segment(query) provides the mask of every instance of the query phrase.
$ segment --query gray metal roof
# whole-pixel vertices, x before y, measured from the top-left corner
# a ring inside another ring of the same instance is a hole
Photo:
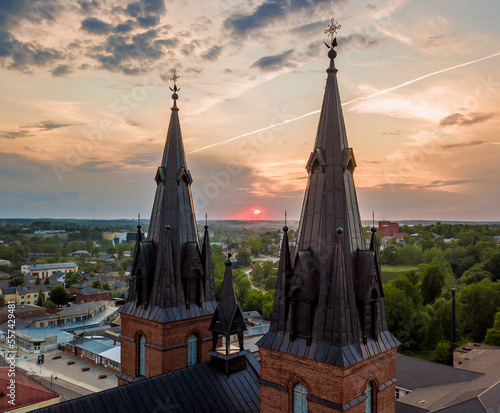
[[[66,262],[62,263],[41,264],[34,264],[28,267],[29,271],[46,270],[56,269],[63,268],[73,268],[78,266],[78,264],[74,262]]]
[[[259,365],[249,352],[246,356],[247,368],[229,376],[219,370],[210,362],[196,365],[101,392],[95,393],[38,410],[39,413],[67,413],[98,412],[116,413],[149,412],[155,411],[184,413],[203,412],[226,413],[247,412],[259,412]]]

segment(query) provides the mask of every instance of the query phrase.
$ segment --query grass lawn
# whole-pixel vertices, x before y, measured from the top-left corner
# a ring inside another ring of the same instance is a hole
[[[383,284],[384,284],[404,273],[412,270],[416,270],[418,268],[417,266],[409,265],[394,266],[388,265],[383,265],[381,266],[382,276],[382,280]]]

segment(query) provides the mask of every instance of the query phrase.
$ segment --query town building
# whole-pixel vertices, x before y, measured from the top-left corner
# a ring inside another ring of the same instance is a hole
[[[27,265],[21,265],[21,272],[24,274],[28,274],[36,277],[40,279],[44,279],[48,278],[56,272],[61,272],[66,273],[70,271],[77,273],[78,269],[78,264],[74,262],[66,262],[62,263],[39,264]]]
[[[34,379],[17,368],[15,378],[15,387],[14,391],[15,397],[10,397],[12,387],[11,382],[12,376],[9,375],[10,366],[0,366],[0,412],[27,412],[32,411],[59,403],[60,397],[57,393],[47,388]],[[14,406],[8,402],[13,400],[15,401]]]
[[[35,317],[44,316],[46,313],[46,309],[35,305],[28,305],[16,304],[14,310],[12,311],[6,306],[0,308],[0,324],[6,322],[9,318],[9,314],[13,313],[16,320],[20,319],[24,320],[29,319]]]
[[[107,301],[112,300],[112,295],[110,291],[91,287],[83,287],[76,293],[75,300],[76,303],[85,303],[99,301]]]
[[[332,38],[324,97],[316,140],[307,164],[308,180],[294,253],[290,251],[288,228],[285,224],[274,303],[269,330],[259,341],[260,362],[244,347],[245,315],[237,303],[233,283],[230,256],[226,261],[220,301],[216,303],[207,225],[202,247],[199,245],[190,187],[192,181],[184,154],[178,115],[176,76],[174,72],[174,101],[163,159],[156,175],[157,190],[147,240],[142,241],[139,224],[128,300],[121,311],[122,324],[121,347],[122,372],[118,375],[120,387],[67,402],[60,409],[84,410],[87,405],[113,412],[124,410],[124,400],[134,400],[133,411],[296,412],[364,412],[391,413],[395,411],[396,349],[399,344],[387,329],[377,239],[373,227],[369,249],[365,246],[353,178],[356,165],[353,151],[347,143],[335,63],[337,41]],[[331,32],[336,29],[332,18]]]
[[[47,301],[49,290],[43,283],[39,285],[28,285],[24,287],[13,287],[1,288],[0,292],[4,297],[7,302],[11,301],[21,305],[37,305],[40,295],[43,295],[43,301]]]

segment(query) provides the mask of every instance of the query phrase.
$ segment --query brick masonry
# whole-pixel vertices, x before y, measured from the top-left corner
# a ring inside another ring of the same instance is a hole
[[[187,340],[193,334],[198,335],[198,362],[202,363],[211,359],[207,352],[211,349],[212,341],[212,335],[208,330],[213,315],[197,317],[168,323],[160,323],[131,316],[123,313],[121,319],[121,372],[132,377],[137,377],[137,347],[135,341],[139,334],[144,334],[146,338],[146,377],[150,377],[187,367]],[[127,384],[126,380],[119,378],[119,385]]]
[[[281,390],[264,384],[260,384],[260,412],[265,413],[277,413],[293,411],[292,407],[293,387],[299,380],[306,388],[309,396],[314,396],[341,405],[345,405],[360,396],[364,396],[366,387],[370,381],[374,382],[374,413],[395,413],[395,384],[390,385],[377,392],[378,387],[395,378],[395,362],[396,348],[345,368],[338,367],[265,348],[260,348],[261,360],[260,372],[261,379],[282,386]],[[308,412],[325,412],[340,411],[308,399]],[[366,404],[362,401],[345,411],[356,413],[364,413]]]

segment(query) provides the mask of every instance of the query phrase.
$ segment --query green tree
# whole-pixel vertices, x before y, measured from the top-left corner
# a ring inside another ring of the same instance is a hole
[[[238,266],[241,267],[246,267],[251,265],[251,254],[248,248],[240,248],[238,252],[237,258]]]
[[[2,307],[6,305],[5,297],[4,296],[0,294],[0,307]]]
[[[464,319],[471,338],[475,341],[482,342],[488,329],[493,325],[495,315],[500,305],[500,284],[491,282],[490,280],[484,279],[480,283],[470,285],[461,290],[459,296],[459,300],[463,303],[464,309]]]
[[[446,274],[441,268],[440,264],[431,264],[426,266],[422,276],[421,291],[422,296],[425,304],[430,303],[440,296],[441,291],[445,284],[445,278]]]
[[[489,272],[494,276],[492,277],[493,281],[495,281],[500,280],[500,252],[498,252],[490,258],[490,260],[484,265],[484,269]]]
[[[94,280],[92,284],[92,287],[95,288],[99,289],[103,288],[102,285],[101,281],[99,280]]]
[[[417,284],[416,282],[411,282],[407,275],[403,273],[403,275],[396,278],[392,280],[388,283],[401,290],[404,291],[407,296],[412,300],[413,306],[417,310],[422,304],[423,299]],[[412,274],[409,275],[410,277],[414,278],[414,273],[417,271],[412,271]]]
[[[38,297],[36,305],[43,307],[45,302],[45,294],[40,291],[38,295]]]
[[[9,286],[13,287],[22,286],[24,283],[24,279],[23,275],[16,275],[16,276],[12,278],[9,282]]]
[[[448,365],[452,365],[453,359],[453,355],[452,346],[450,342],[446,341],[440,341],[436,346],[433,352],[433,361],[439,363]]]
[[[500,311],[498,311],[495,315],[494,323],[492,328],[488,329],[486,334],[485,341],[486,344],[497,346],[500,346]]]
[[[251,290],[251,283],[249,279],[245,276],[240,279],[236,284],[237,298],[240,303],[244,302],[246,299],[250,290]]]
[[[49,295],[50,301],[51,301],[58,306],[62,306],[67,304],[69,301],[70,295],[63,286],[55,286],[50,290]]]
[[[411,298],[407,296],[405,292],[397,288],[391,284],[387,284],[384,289],[387,322],[389,331],[391,331],[402,344],[409,342],[410,330],[409,332],[411,315],[414,310],[413,304]]]
[[[57,306],[54,302],[50,300],[46,300],[44,304],[44,308],[51,309],[56,309],[57,307]]]
[[[70,271],[66,273],[65,278],[65,288],[69,288],[70,286],[78,283],[82,278],[83,277],[79,274],[74,273],[73,271]]]

